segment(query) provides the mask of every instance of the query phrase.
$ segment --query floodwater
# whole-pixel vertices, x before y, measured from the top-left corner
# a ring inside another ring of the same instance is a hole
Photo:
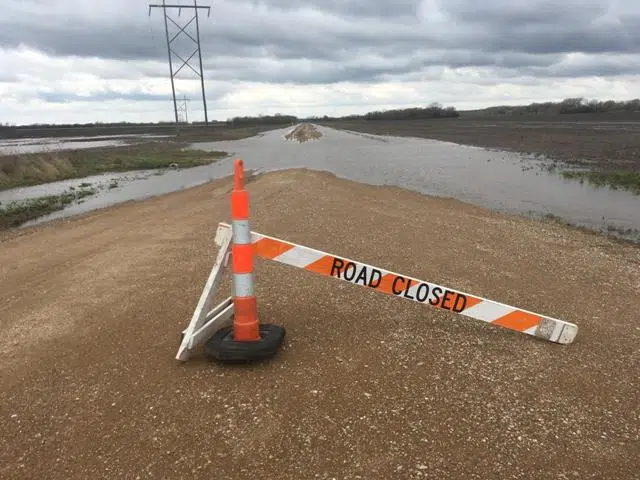
[[[0,140],[0,155],[5,155],[60,151],[71,149],[81,149],[101,147],[122,146],[126,144],[125,139],[129,137],[136,138],[158,138],[164,136],[147,134],[139,135],[132,134],[130,135],[108,135],[88,137],[63,137],[59,138],[53,137],[10,139]]]
[[[24,227],[56,219],[84,213],[128,201],[137,200],[193,187],[224,176],[229,175],[227,171],[215,165],[200,166],[181,170],[160,170],[140,171],[121,173],[105,174],[39,185],[0,191],[0,203],[6,203],[15,200],[24,200],[41,196],[61,194],[72,187],[78,190],[83,183],[90,183],[92,188],[99,190],[96,195],[83,198],[80,202],[71,204],[64,209],[23,224]]]
[[[266,133],[262,136],[232,142],[228,141],[197,144],[202,149],[227,151],[244,160],[248,168],[266,171],[298,167],[329,171],[340,177],[377,185],[393,185],[435,196],[450,197],[499,211],[536,216],[555,215],[575,225],[596,229],[611,227],[621,230],[636,230],[627,233],[626,237],[640,239],[640,197],[627,191],[599,188],[575,180],[565,179],[544,169],[544,162],[533,157],[426,139],[405,137],[378,136],[318,127],[324,135],[320,140],[300,144],[283,141],[283,136],[289,129]],[[229,161],[225,166],[227,173],[233,170]]]
[[[537,216],[551,214],[577,225],[599,230],[608,227],[627,232],[619,235],[640,242],[640,197],[625,191],[594,187],[589,184],[563,178],[542,168],[542,162],[534,158],[506,152],[499,152],[427,139],[370,135],[318,127],[324,136],[318,140],[302,143],[285,141],[284,136],[291,128],[272,131],[248,139],[194,144],[195,148],[230,152],[230,156],[211,165],[166,172],[160,175],[155,172],[131,172],[126,175],[110,175],[0,192],[0,202],[62,191],[71,185],[78,186],[82,181],[109,182],[114,178],[120,179],[117,188],[103,190],[97,195],[33,223],[84,212],[129,200],[134,200],[187,188],[232,174],[234,158],[242,158],[247,169],[263,172],[300,167],[331,172],[340,177],[376,185],[393,185],[435,196],[450,197],[499,211]]]

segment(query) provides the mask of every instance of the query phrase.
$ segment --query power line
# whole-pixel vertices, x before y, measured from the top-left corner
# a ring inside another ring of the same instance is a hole
[[[187,66],[200,78],[205,119],[205,124],[208,125],[208,118],[202,64],[202,58],[200,45],[199,24],[199,18],[198,11],[201,9],[206,9],[209,17],[211,6],[206,6],[198,5],[196,0],[193,5],[166,4],[166,0],[163,0],[162,4],[149,4],[149,17],[153,8],[162,8],[164,15],[164,19],[170,74],[175,116],[176,128],[178,128],[179,121],[178,116],[178,107],[176,99],[174,79],[183,67]],[[182,33],[193,41],[196,47],[192,54],[185,60],[172,49],[172,44]],[[178,9],[178,16],[180,16],[182,9],[189,10],[193,10],[194,14],[182,27],[167,13],[167,9]],[[180,30],[171,38],[169,38],[168,22],[170,21]],[[196,38],[186,31],[187,27],[195,20]],[[198,53],[199,68],[197,71],[189,62]],[[178,69],[174,72],[172,55],[178,58],[182,63]],[[186,101],[184,107],[186,112]]]

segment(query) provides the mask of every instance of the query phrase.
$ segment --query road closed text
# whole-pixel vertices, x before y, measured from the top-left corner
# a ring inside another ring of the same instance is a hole
[[[334,257],[329,275],[357,284],[365,286],[421,303],[425,303],[458,313],[465,309],[467,302],[466,296],[448,289],[393,274],[384,274],[374,267],[370,267]]]

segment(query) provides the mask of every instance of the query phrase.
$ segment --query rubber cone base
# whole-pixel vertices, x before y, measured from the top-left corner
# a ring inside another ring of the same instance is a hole
[[[204,345],[204,352],[208,356],[224,362],[250,362],[265,359],[274,356],[277,352],[282,344],[285,334],[285,330],[283,327],[271,324],[260,324],[259,328],[261,339],[257,341],[238,341],[234,340],[233,327],[225,327],[217,331]]]

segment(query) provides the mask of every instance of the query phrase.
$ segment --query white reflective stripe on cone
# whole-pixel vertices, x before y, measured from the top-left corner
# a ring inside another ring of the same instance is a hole
[[[234,294],[237,297],[246,297],[253,296],[254,294],[253,282],[252,273],[246,273],[242,274],[233,274]]]
[[[233,244],[244,245],[252,243],[249,221],[245,219],[245,220],[232,220]]]

